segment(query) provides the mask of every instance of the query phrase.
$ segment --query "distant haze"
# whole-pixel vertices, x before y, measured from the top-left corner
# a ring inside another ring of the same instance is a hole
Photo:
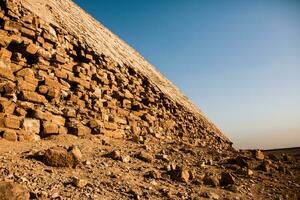
[[[195,0],[101,0],[94,1],[76,0],[74,1],[137,50],[169,79],[173,82],[231,139],[237,148],[276,148],[300,146],[300,1],[294,0],[251,0],[247,1],[233,0],[209,0],[205,1]]]

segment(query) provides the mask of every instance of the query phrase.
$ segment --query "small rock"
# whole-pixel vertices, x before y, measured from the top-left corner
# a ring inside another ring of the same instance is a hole
[[[293,157],[289,155],[283,154],[282,156],[283,160],[289,162],[293,161]]]
[[[29,200],[30,195],[28,191],[22,186],[18,184],[11,182],[0,182],[0,199],[3,200]]]
[[[122,151],[116,150],[113,151],[106,155],[106,156],[111,158],[115,160],[121,161],[125,163],[129,163],[131,159],[129,155],[124,155],[120,152]]]
[[[246,157],[241,156],[237,156],[235,159],[235,164],[239,165],[241,167],[248,167],[249,165]]]
[[[129,190],[128,192],[132,197],[132,198],[137,200],[141,199],[141,194],[139,193],[140,192],[134,189]]]
[[[240,174],[245,176],[249,176],[248,177],[253,175],[254,173],[251,169],[245,168],[241,168],[236,171],[239,175]]]
[[[166,162],[168,162],[169,161],[168,156],[169,155],[163,154],[157,154],[156,157],[157,158],[162,160]]]
[[[240,189],[239,186],[235,185],[229,185],[225,187],[227,190],[231,191],[236,193],[239,192]]]
[[[258,167],[258,169],[263,171],[268,172],[270,171],[270,163],[266,161],[263,161]]]
[[[165,170],[169,172],[175,170],[176,170],[177,165],[174,163],[170,163],[172,164],[169,164],[165,166]]]
[[[72,150],[74,148],[68,149],[71,151],[67,151],[65,148],[59,147],[54,147],[50,149],[47,149],[42,157],[42,163],[43,161],[46,165],[56,167],[74,167],[79,164],[78,155],[74,155],[74,151],[73,153]],[[75,152],[79,153],[77,151],[77,150]]]
[[[206,160],[205,164],[208,165],[213,165],[213,160],[214,159],[210,158]]]
[[[91,165],[91,162],[89,160],[85,160],[84,163],[86,165]]]
[[[7,129],[8,130],[5,130],[3,134],[3,138],[9,141],[17,141],[18,138],[17,134],[15,130],[11,130]]]
[[[73,155],[76,160],[80,161],[82,158],[83,157],[81,152],[80,149],[76,146],[72,146],[69,150],[69,152]]]
[[[151,163],[154,159],[152,155],[144,151],[141,151],[137,156],[137,158],[146,162],[147,162]]]
[[[51,196],[52,199],[60,198],[60,196],[58,192],[54,192]]]
[[[232,175],[231,173],[226,172],[222,172],[221,177],[220,184],[223,186],[231,185],[235,184],[235,179]]]
[[[134,135],[133,136],[131,140],[137,143],[142,143],[143,144],[145,142],[143,137],[142,136]]]
[[[171,167],[171,168],[168,173],[169,173],[172,179],[176,181],[179,181],[187,183],[190,182],[188,181],[194,177],[190,175],[194,174],[193,173],[185,167],[181,167],[177,165],[176,167],[172,166]]]
[[[220,199],[220,196],[218,194],[211,192],[204,192],[202,195],[203,197],[211,199],[216,200]]]
[[[150,178],[157,179],[161,178],[161,177],[160,173],[156,170],[153,170],[146,172],[144,175],[145,178]]]
[[[122,155],[124,156],[121,156],[121,161],[125,163],[129,163],[130,161],[130,156],[126,155]]]
[[[78,177],[73,177],[72,180],[72,184],[73,182],[74,186],[81,188],[85,187],[88,183],[88,181],[84,179],[76,178]]]
[[[256,150],[254,153],[254,157],[259,160],[263,160],[265,158],[264,153],[260,150]]]
[[[179,174],[180,180],[186,183],[189,181],[190,175],[189,171],[185,168],[181,168],[179,171]]]
[[[206,168],[205,162],[203,162],[205,161],[201,162],[200,167],[201,168],[203,169]]]
[[[169,171],[169,173],[172,179],[178,181],[184,182],[187,183],[191,177],[190,178],[190,173],[188,169],[185,167],[176,166],[176,168],[172,170]],[[173,166],[172,168],[174,168]]]
[[[115,151],[110,152],[107,156],[115,160],[121,160],[121,152],[118,150],[113,150]]]
[[[215,187],[219,185],[219,179],[217,177],[213,176],[208,176],[208,175],[203,178],[203,183],[206,185],[210,185],[214,187]]]

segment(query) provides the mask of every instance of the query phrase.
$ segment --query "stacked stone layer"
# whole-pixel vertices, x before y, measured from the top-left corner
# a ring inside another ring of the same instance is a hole
[[[96,52],[75,36],[69,33],[53,24],[49,24],[23,7],[19,2],[10,0],[1,2],[0,24],[0,130],[3,138],[14,141],[35,141],[48,136],[62,134],[71,134],[79,136],[84,136],[92,134],[103,134],[115,138],[145,137],[150,134],[156,137],[177,139],[182,138],[196,140],[203,145],[209,145],[219,148],[226,148],[231,145],[230,141],[220,136],[220,134],[210,122],[192,113],[185,107],[171,99],[165,94],[145,76],[128,64],[121,65],[103,53]]]

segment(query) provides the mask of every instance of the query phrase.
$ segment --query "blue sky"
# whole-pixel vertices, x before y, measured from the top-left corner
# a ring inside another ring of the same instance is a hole
[[[209,0],[205,1],[197,0],[99,0],[95,1],[75,0],[75,2],[138,51],[151,63],[182,90],[210,119],[216,123],[238,148],[274,148],[300,146],[300,1],[294,0]]]

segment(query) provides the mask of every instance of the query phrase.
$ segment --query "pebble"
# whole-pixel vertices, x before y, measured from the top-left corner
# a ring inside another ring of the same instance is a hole
[[[72,183],[77,187],[81,188],[85,187],[88,183],[89,182],[85,179],[81,179],[77,177],[73,177],[72,179]]]
[[[153,162],[154,159],[152,155],[144,151],[141,151],[137,156],[137,158],[144,161],[149,163]]]
[[[222,172],[221,177],[220,184],[223,186],[231,185],[235,184],[235,179],[231,173],[226,172]]]

